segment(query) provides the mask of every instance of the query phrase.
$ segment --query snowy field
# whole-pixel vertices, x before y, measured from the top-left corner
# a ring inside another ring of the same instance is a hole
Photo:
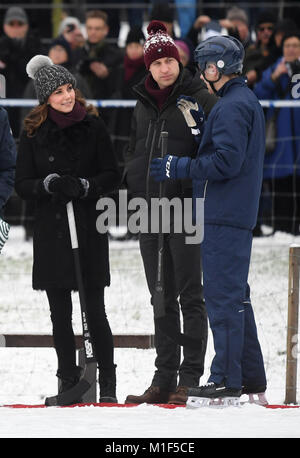
[[[102,438],[169,438],[173,441],[177,438],[247,437],[256,438],[264,437],[277,438],[300,437],[300,409],[267,409],[252,405],[246,405],[240,408],[216,409],[203,408],[192,411],[184,408],[166,409],[154,406],[143,405],[133,408],[81,407],[75,408],[22,409],[0,408],[0,438],[52,438],[56,437],[73,438],[77,437]],[[288,253],[290,244],[300,243],[300,239],[284,234],[254,240],[249,283],[252,289],[252,301],[256,316],[259,335],[264,355],[268,381],[267,396],[270,404],[283,404],[285,393],[286,336],[288,292]],[[12,227],[9,239],[0,258],[1,301],[0,306],[0,334],[52,334],[47,302],[44,294],[31,290],[32,243],[24,241],[24,233],[22,227]],[[112,283],[106,294],[107,313],[114,334],[153,334],[152,313],[137,242],[111,242],[111,265]],[[0,405],[11,404],[42,404],[45,397],[57,393],[56,358],[54,349],[0,348]],[[149,386],[153,374],[155,350],[115,349],[118,381],[117,392],[119,402],[124,402],[127,394],[140,394]],[[81,333],[78,298],[74,295],[74,328],[76,333]],[[206,371],[200,382],[206,383],[210,362],[213,356],[213,349],[210,335],[206,361]]]

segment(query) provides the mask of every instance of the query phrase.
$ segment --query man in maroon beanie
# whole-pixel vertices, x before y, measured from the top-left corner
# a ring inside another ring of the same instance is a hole
[[[195,156],[197,149],[197,142],[195,138],[200,131],[189,128],[177,105],[177,100],[181,95],[193,97],[203,108],[206,117],[217,100],[215,96],[210,94],[198,73],[182,66],[177,48],[173,40],[167,33],[166,27],[158,21],[152,21],[147,28],[149,35],[144,45],[144,61],[149,72],[144,79],[133,88],[137,101],[132,120],[131,135],[129,145],[125,155],[125,169],[127,186],[134,197],[144,197],[150,204],[150,199],[159,197],[159,185],[149,175],[149,165],[152,158],[160,156],[160,132],[168,131],[168,153],[180,156]],[[164,234],[163,269],[165,319],[168,329],[162,327],[154,315],[156,358],[155,362],[156,370],[149,388],[140,396],[128,395],[125,403],[167,403],[186,404],[188,387],[199,387],[199,381],[204,369],[204,359],[207,341],[207,319],[202,292],[201,273],[200,244],[186,244],[186,233],[174,231],[174,217],[171,216],[171,230]],[[139,233],[140,248],[152,305],[156,285],[158,253],[158,233]],[[181,199],[192,197],[192,184],[190,180],[168,180],[164,187],[164,197],[171,199],[175,197]],[[199,342],[193,346],[183,343],[183,360],[181,361],[179,341],[174,336],[180,335],[180,311],[182,315],[184,335]]]

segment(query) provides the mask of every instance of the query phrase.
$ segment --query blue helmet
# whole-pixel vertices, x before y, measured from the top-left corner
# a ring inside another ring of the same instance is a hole
[[[235,38],[230,36],[212,36],[199,44],[196,48],[194,54],[194,59],[198,64],[199,67],[202,72],[205,70],[207,63],[215,63],[220,74],[225,74],[225,75],[242,72],[244,56],[245,54],[244,48],[241,42]]]

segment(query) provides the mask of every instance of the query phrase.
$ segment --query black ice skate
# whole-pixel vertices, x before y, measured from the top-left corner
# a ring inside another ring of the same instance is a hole
[[[223,384],[225,383],[217,384],[213,382],[210,382],[205,385],[198,387],[189,389],[188,393],[187,408],[212,407],[218,407],[239,406],[240,404],[239,399],[241,395],[241,390],[227,387]]]

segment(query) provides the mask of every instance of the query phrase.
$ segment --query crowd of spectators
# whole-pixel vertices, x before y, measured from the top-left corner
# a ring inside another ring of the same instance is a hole
[[[29,99],[35,98],[34,88],[26,73],[26,63],[36,54],[49,55],[53,62],[67,67],[76,77],[78,87],[87,99],[135,99],[131,88],[147,74],[143,58],[143,46],[145,39],[145,27],[150,20],[159,20],[164,23],[179,49],[182,66],[193,66],[193,51],[199,42],[212,35],[230,35],[239,39],[245,47],[244,73],[250,87],[260,99],[276,100],[280,99],[295,100],[294,87],[300,79],[300,25],[292,11],[279,19],[279,11],[275,7],[271,10],[255,9],[247,10],[234,6],[226,10],[219,8],[204,10],[199,15],[195,3],[188,1],[190,8],[177,7],[175,3],[152,1],[146,10],[129,8],[127,14],[128,34],[120,45],[120,23],[117,9],[80,11],[71,10],[72,15],[64,13],[55,36],[46,42],[36,32],[36,28],[32,27],[29,12],[17,6],[12,6],[4,12],[2,34],[0,38],[0,74],[4,75],[6,82],[6,98]],[[254,234],[261,235],[261,224],[265,222],[275,230],[281,230],[299,235],[300,209],[300,108],[265,108],[266,120],[274,120],[276,140],[273,150],[267,152],[259,218]],[[128,141],[132,108],[98,108],[109,128],[117,154],[120,167],[123,168],[123,153]],[[14,138],[18,141],[24,118],[28,111],[28,107],[9,107],[7,109]],[[299,80],[293,76],[299,74]]]

